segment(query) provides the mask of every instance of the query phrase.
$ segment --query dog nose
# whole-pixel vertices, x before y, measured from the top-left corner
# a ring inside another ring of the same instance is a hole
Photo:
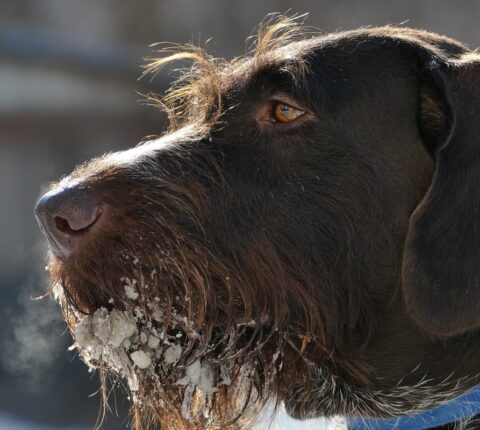
[[[102,212],[102,206],[92,193],[87,189],[72,186],[63,188],[55,189],[42,196],[37,203],[35,209],[35,215],[39,224],[40,228],[47,238],[50,248],[54,255],[64,260],[71,255],[79,239],[87,234],[100,217]]]

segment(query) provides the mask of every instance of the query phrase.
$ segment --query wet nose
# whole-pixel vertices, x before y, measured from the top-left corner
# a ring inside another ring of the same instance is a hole
[[[102,206],[97,198],[87,189],[72,186],[53,190],[42,196],[37,203],[35,209],[35,215],[39,224],[40,228],[47,238],[51,251],[58,257],[64,259],[70,256],[75,249],[78,240],[90,233],[91,227],[95,224],[102,214]]]

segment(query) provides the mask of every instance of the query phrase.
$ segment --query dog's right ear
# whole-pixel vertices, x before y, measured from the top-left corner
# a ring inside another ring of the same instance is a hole
[[[480,55],[471,53],[463,57],[448,60],[430,56],[430,62],[421,75],[419,87],[419,113],[418,118],[420,133],[427,149],[434,159],[435,169],[430,188],[412,215],[405,245],[402,273],[404,290],[407,307],[414,320],[431,334],[444,337],[458,334],[480,327]]]

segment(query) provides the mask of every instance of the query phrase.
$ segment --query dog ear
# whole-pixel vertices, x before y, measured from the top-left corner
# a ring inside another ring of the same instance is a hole
[[[431,334],[443,337],[459,334],[480,326],[480,55],[471,53],[453,60],[430,59],[428,70],[420,78],[419,112],[418,119],[421,136],[435,163],[433,178],[429,190],[411,216],[405,247],[402,271],[403,285],[407,307],[414,320]]]

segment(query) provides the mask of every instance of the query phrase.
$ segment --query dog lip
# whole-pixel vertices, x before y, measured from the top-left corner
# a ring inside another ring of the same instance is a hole
[[[53,235],[48,231],[45,234],[47,239],[50,250],[54,255],[63,261],[66,261],[73,253],[73,243],[78,237],[84,234],[80,231],[73,234],[66,233]]]

